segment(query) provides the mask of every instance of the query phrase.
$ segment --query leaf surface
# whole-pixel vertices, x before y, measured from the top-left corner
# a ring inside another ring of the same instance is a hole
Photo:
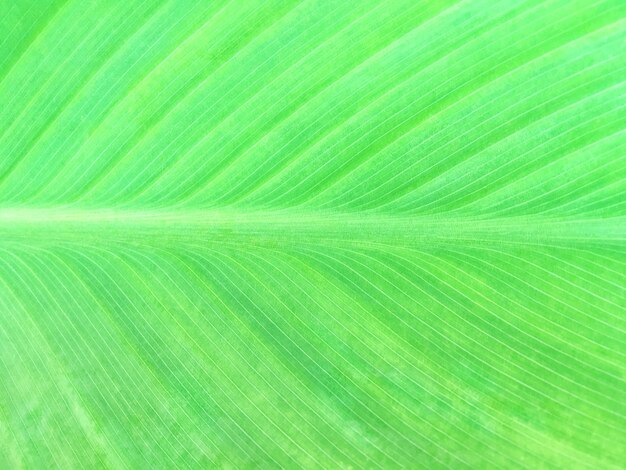
[[[626,343],[626,133],[626,3],[620,0],[584,1],[288,1],[0,0],[0,463],[3,468],[251,468],[622,468],[626,459]]]

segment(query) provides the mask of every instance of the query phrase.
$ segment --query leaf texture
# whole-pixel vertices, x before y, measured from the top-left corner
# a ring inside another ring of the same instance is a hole
[[[414,0],[210,0],[0,0],[0,467],[5,468],[622,468],[626,459],[626,111],[626,3],[621,0],[482,1]]]

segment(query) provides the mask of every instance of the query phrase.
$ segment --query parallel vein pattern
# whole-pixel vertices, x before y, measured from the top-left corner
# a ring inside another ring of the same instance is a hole
[[[62,0],[0,0],[0,468],[624,468],[626,447],[626,3],[620,0],[433,0],[249,0]]]

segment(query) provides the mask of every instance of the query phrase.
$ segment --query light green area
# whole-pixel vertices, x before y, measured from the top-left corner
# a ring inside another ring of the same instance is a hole
[[[0,0],[0,468],[17,468],[320,468],[624,469],[626,447],[626,1],[260,0]]]

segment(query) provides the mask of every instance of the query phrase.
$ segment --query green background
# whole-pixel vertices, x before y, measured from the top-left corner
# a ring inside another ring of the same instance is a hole
[[[0,0],[0,468],[430,468],[624,468],[626,457],[626,101],[626,1],[613,1],[189,0]]]

